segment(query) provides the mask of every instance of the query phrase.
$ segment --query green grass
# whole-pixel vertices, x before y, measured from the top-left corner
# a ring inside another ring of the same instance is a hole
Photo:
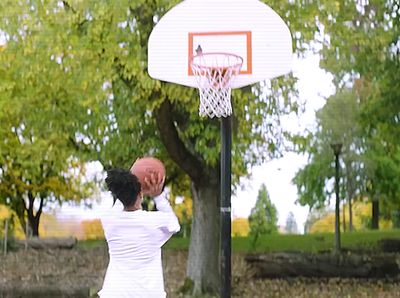
[[[255,248],[253,248],[252,243],[253,239],[249,237],[232,237],[232,248],[233,252],[243,252],[247,253],[254,252],[270,252],[297,251],[310,252],[329,251],[333,248],[334,238],[334,234],[328,233],[324,234],[290,235],[278,234],[261,236]],[[364,249],[371,250],[376,249],[380,240],[386,238],[400,238],[400,230],[388,230],[384,231],[368,231],[348,233],[341,233],[342,248],[347,249]],[[189,246],[189,239],[173,237],[163,246],[167,249],[187,250]],[[81,241],[78,245],[82,247],[93,247],[105,245],[105,240],[91,240],[89,241]]]
[[[96,240],[88,240],[78,241],[78,242],[77,246],[81,248],[92,248],[106,246],[106,240],[104,239],[100,239]]]
[[[232,243],[233,251],[240,252],[273,252],[292,251],[313,252],[328,251],[332,250],[334,243],[334,234],[330,233],[325,233],[323,234],[289,235],[278,234],[261,236],[255,248],[252,247],[252,238],[233,238]],[[400,230],[391,230],[387,231],[370,231],[347,233],[341,233],[341,243],[343,249],[355,249],[372,250],[377,248],[379,240],[386,238],[400,238]]]
[[[189,238],[173,237],[164,245],[164,248],[169,249],[183,250],[187,250],[189,247]]]

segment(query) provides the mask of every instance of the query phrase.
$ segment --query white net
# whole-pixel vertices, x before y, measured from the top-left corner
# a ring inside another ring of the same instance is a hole
[[[191,67],[193,72],[197,79],[198,86],[200,93],[200,105],[199,112],[200,116],[219,117],[226,117],[232,114],[231,97],[231,86],[234,79],[239,73],[243,63],[243,59],[237,55],[221,53],[208,53],[194,56],[191,61]]]

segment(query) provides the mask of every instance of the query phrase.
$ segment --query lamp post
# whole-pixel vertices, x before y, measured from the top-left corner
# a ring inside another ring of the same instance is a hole
[[[339,173],[339,155],[341,154],[342,148],[342,144],[340,143],[335,143],[330,145],[333,150],[335,158],[335,192],[336,196],[335,209],[335,236],[334,251],[335,253],[339,253],[341,249],[340,232],[340,211],[339,184],[339,178],[340,180]]]

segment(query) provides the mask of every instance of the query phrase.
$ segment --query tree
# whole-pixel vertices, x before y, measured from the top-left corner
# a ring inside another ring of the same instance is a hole
[[[81,224],[83,231],[83,235],[84,239],[89,240],[93,240],[104,239],[104,233],[100,220],[96,219],[92,220],[82,220]]]
[[[339,92],[335,95],[328,98],[326,105],[318,113],[317,118],[321,128],[321,132],[326,135],[325,141],[331,144],[342,144],[342,148],[340,156],[343,160],[343,175],[341,175],[345,183],[344,187],[349,207],[349,224],[350,232],[352,229],[352,209],[351,207],[353,198],[360,192],[360,181],[356,181],[362,174],[360,156],[363,151],[362,131],[359,122],[360,113],[359,104],[359,98],[352,90],[344,89]]]
[[[369,173],[368,186],[369,196],[373,204],[373,227],[378,229],[379,203],[385,198],[384,203],[399,204],[398,188],[396,183],[392,183],[388,187],[384,187],[386,179],[373,178],[376,176],[399,177],[393,169],[399,167],[398,159],[399,145],[398,137],[400,130],[398,111],[400,110],[400,95],[398,78],[400,73],[399,45],[400,27],[398,5],[397,1],[369,1],[365,2],[340,0],[342,1],[318,1],[318,5],[325,12],[318,15],[315,22],[324,32],[320,39],[321,66],[333,74],[336,86],[340,88],[347,86],[352,87],[359,97],[362,114],[361,120],[365,141],[369,148],[369,157],[372,165]],[[392,160],[392,167],[388,168],[390,172],[384,174],[383,165],[388,158]],[[303,10],[314,9],[315,3],[304,3]],[[374,169],[381,169],[380,173],[374,173]]]
[[[372,204],[366,200],[359,200],[353,204],[353,210],[354,230],[359,231],[365,231],[371,229],[371,218],[370,216],[372,208]],[[334,226],[335,214],[333,210],[325,209],[321,215],[319,216],[310,224],[309,229],[310,233],[334,233]],[[381,226],[387,229],[391,228],[394,225],[392,221],[386,219],[380,218],[380,226]],[[346,204],[345,209],[349,208]],[[348,220],[348,212],[346,216]]]
[[[147,74],[147,41],[154,24],[176,1],[169,2],[158,0],[150,2],[142,0],[134,1],[122,0],[117,3],[106,1],[52,1],[42,2],[33,0],[26,2],[4,1],[0,4],[0,29],[7,35],[6,59],[2,60],[1,76],[8,79],[0,88],[7,91],[4,102],[15,102],[15,95],[24,90],[31,92],[27,98],[49,107],[49,113],[43,114],[43,123],[51,123],[47,119],[60,120],[53,123],[53,133],[66,142],[60,145],[75,149],[74,154],[60,154],[67,161],[66,155],[75,156],[81,161],[99,160],[105,168],[116,166],[128,167],[137,156],[154,155],[165,161],[168,172],[168,183],[178,196],[191,192],[194,209],[187,275],[194,283],[193,293],[218,292],[219,276],[218,260],[219,244],[219,124],[218,120],[203,119],[198,117],[197,94],[194,90],[152,80]],[[295,79],[290,75],[283,78],[233,92],[233,104],[235,108],[233,154],[233,182],[237,184],[241,176],[247,175],[247,168],[279,154],[284,144],[284,133],[279,125],[273,125],[264,119],[279,121],[279,115],[299,110],[296,100]],[[273,0],[270,5],[286,18],[293,32],[298,32],[303,28],[307,28],[300,37],[295,37],[295,45],[299,52],[305,49],[305,43],[313,38],[313,16],[307,13],[300,21],[298,14],[300,3],[285,3]],[[56,172],[61,175],[64,169],[60,167]],[[19,67],[11,68],[11,60]]]
[[[254,237],[253,245],[256,245],[258,238],[262,235],[276,233],[278,230],[277,222],[278,222],[277,210],[275,206],[270,199],[266,186],[262,184],[259,190],[257,200],[255,205],[252,209],[249,218],[250,231],[250,235]]]
[[[68,63],[62,52],[62,35],[55,36],[53,28],[45,25],[55,21],[56,15],[48,14],[33,4],[31,14],[25,13],[29,6],[2,2],[0,6],[2,20],[0,27],[7,34],[7,43],[0,55],[0,71],[2,79],[0,83],[0,120],[1,124],[0,135],[2,142],[0,149],[0,200],[15,211],[25,232],[27,220],[33,236],[39,236],[39,225],[43,207],[50,203],[68,201],[78,201],[93,192],[92,183],[84,180],[84,159],[77,159],[75,145],[70,141],[80,134],[77,128],[78,119],[84,119],[88,112],[83,103],[79,102],[83,97],[86,87],[76,82],[83,77],[71,76],[68,68],[77,69],[77,63]],[[15,23],[21,15],[24,15],[24,25]],[[7,15],[2,14],[7,10]],[[37,20],[42,20],[42,24]]]
[[[249,233],[250,228],[249,226],[249,222],[247,218],[234,218],[232,222],[232,236],[235,237],[247,237]]]
[[[50,203],[72,200],[79,200],[86,197],[88,193],[93,191],[92,183],[84,182],[84,165],[73,156],[74,149],[70,143],[69,136],[66,132],[71,121],[62,117],[62,109],[55,111],[57,105],[63,105],[60,98],[54,95],[59,86],[51,84],[55,89],[48,88],[48,93],[42,95],[41,88],[47,88],[45,83],[27,68],[22,71],[24,61],[12,58],[15,54],[13,48],[9,47],[2,54],[0,59],[6,63],[0,66],[7,74],[2,81],[5,92],[1,92],[0,99],[1,108],[0,117],[1,124],[0,136],[3,141],[0,147],[0,201],[15,211],[25,232],[26,230],[26,217],[33,235],[39,237],[39,223],[43,207]],[[13,78],[28,76],[32,79],[20,80],[20,86],[15,86]],[[31,67],[47,66],[40,61],[32,62]],[[33,91],[31,87],[35,83],[38,89]],[[43,100],[42,105],[38,105]]]
[[[172,202],[173,200],[173,207],[174,211],[178,218],[181,226],[181,230],[180,233],[184,239],[190,237],[190,231],[192,223],[193,211],[193,202],[190,197],[183,197],[181,202],[177,204],[173,198]]]
[[[326,229],[321,232],[334,232],[334,211],[333,213],[330,209],[323,207],[319,208],[315,208],[309,210],[311,211],[308,214],[306,222],[305,221],[304,233],[307,234],[316,232],[315,230],[315,226],[320,224],[321,220],[325,221],[323,222],[323,228]],[[333,214],[332,219],[332,221],[327,224],[325,222],[329,214]]]
[[[298,202],[303,205],[308,205],[312,208],[319,208],[325,205],[328,198],[332,195],[333,191],[329,186],[331,179],[336,175],[333,167],[334,155],[330,144],[341,143],[343,147],[341,156],[344,168],[342,177],[345,181],[342,188],[346,191],[348,203],[350,207],[353,199],[358,193],[362,192],[364,177],[363,169],[364,165],[360,156],[363,151],[363,140],[361,131],[359,127],[358,120],[360,113],[358,109],[358,100],[354,93],[350,90],[342,90],[342,91],[328,98],[326,104],[316,114],[318,126],[317,131],[309,136],[309,143],[306,147],[309,157],[309,163],[302,169],[297,172],[293,180],[293,182],[297,185],[299,196]],[[352,223],[351,208],[349,208],[350,216],[350,229],[352,229]]]
[[[340,163],[339,156],[341,153],[342,148],[342,144],[340,143],[332,143],[331,146],[333,150],[335,158],[335,180],[334,184],[335,194],[335,232],[334,249],[334,253],[338,254],[341,250],[340,224]]]
[[[332,194],[335,193],[335,251],[339,252],[341,247],[340,226],[340,194],[346,193],[349,207],[350,229],[353,230],[352,200],[359,194],[364,192],[367,165],[365,161],[365,147],[359,123],[360,112],[358,108],[359,98],[352,90],[345,89],[328,98],[323,108],[316,113],[318,128],[316,132],[310,139],[310,145],[306,148],[310,157],[309,164],[297,172],[293,180],[298,189],[300,204],[321,208]],[[334,177],[334,191],[330,186]],[[342,167],[339,160],[343,160]],[[339,182],[344,179],[346,183]],[[331,165],[334,160],[334,167]],[[343,230],[345,225],[343,220]]]
[[[298,228],[296,220],[294,215],[293,212],[289,212],[288,216],[287,216],[285,228],[286,233],[291,234],[297,234],[298,232]]]

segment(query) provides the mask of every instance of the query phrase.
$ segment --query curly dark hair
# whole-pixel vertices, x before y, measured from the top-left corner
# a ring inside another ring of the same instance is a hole
[[[135,205],[138,195],[141,191],[141,186],[138,178],[127,170],[117,168],[115,169],[111,169],[107,171],[107,176],[105,180],[109,191],[112,193],[114,199],[113,206],[118,198],[121,201],[125,208]]]

